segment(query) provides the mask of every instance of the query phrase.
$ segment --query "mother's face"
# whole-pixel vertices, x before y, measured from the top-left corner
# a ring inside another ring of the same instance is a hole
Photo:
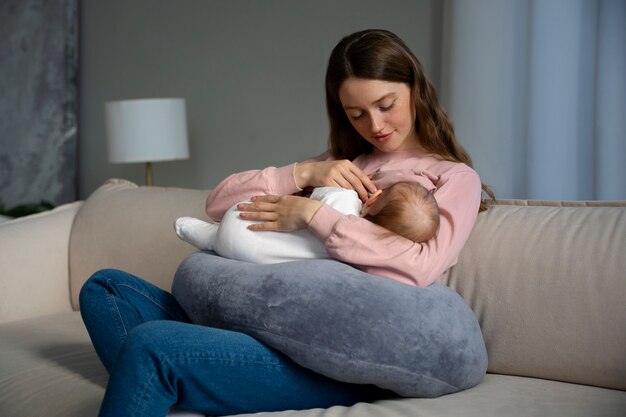
[[[344,81],[339,90],[339,98],[346,114],[352,125],[362,137],[382,152],[388,152],[418,148],[419,144],[415,130],[415,112],[411,102],[411,90],[407,84],[387,81],[351,77]]]

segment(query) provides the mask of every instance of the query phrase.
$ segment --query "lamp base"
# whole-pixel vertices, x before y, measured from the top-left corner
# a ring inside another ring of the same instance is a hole
[[[146,176],[146,184],[147,186],[151,186],[153,185],[152,176],[152,163],[150,162],[146,162],[146,168],[145,166]]]

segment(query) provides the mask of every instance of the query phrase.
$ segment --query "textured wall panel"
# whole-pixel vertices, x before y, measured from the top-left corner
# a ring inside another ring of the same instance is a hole
[[[44,199],[57,204],[75,200],[76,196],[77,114],[77,0],[3,0],[0,4],[0,199],[9,207],[18,204],[34,202]]]

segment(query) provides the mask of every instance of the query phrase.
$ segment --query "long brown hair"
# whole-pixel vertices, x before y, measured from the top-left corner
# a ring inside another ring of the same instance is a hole
[[[373,145],[362,138],[349,121],[339,98],[339,89],[345,80],[351,77],[406,83],[411,89],[411,97],[415,112],[415,131],[422,147],[427,151],[435,154],[445,160],[464,163],[469,166],[473,166],[470,156],[457,141],[452,123],[446,112],[439,103],[435,89],[427,77],[420,62],[402,40],[394,34],[385,30],[366,30],[344,37],[333,49],[329,61],[326,76],[326,104],[330,125],[329,146],[336,158],[353,160],[358,156],[372,151]],[[490,187],[483,184],[481,189],[494,201],[495,197]],[[481,200],[480,211],[486,210],[488,205],[485,200]]]

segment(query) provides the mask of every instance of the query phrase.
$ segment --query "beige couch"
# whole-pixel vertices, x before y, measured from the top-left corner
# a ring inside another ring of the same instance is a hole
[[[478,222],[457,266],[452,269],[444,281],[464,297],[479,317],[489,353],[489,373],[482,384],[468,391],[434,399],[401,399],[329,409],[265,414],[278,417],[461,416],[626,416],[626,202],[561,203],[553,202],[506,201],[479,215]],[[168,289],[176,266],[195,249],[177,239],[171,226],[176,216],[202,216],[206,191],[139,186],[125,181],[112,179],[85,201],[66,205],[49,212],[0,224],[0,415],[6,417],[29,416],[95,417],[108,378],[91,346],[77,309],[77,295],[82,283],[97,269],[109,267],[127,270]]]

